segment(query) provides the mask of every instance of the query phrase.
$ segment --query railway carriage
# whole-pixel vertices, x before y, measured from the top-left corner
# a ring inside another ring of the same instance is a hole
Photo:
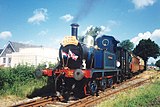
[[[144,64],[145,66],[144,61],[141,57],[137,57],[139,58],[139,71],[143,72],[144,68]]]
[[[132,60],[131,61],[130,68],[132,73],[135,73],[139,71],[140,69],[140,64],[139,66],[140,62],[140,61],[139,57],[138,57],[133,54],[131,54]]]

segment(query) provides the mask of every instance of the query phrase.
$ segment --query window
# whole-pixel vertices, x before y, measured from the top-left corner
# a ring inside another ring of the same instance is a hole
[[[6,58],[3,58],[3,63],[6,63]]]
[[[11,58],[9,58],[8,61],[8,63],[11,63]]]

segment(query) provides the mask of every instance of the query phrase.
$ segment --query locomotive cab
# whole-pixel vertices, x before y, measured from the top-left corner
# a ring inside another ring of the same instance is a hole
[[[103,35],[101,36],[96,39],[96,43],[98,47],[98,48],[99,49],[95,50],[94,55],[94,68],[97,69],[115,69],[116,67],[116,56],[115,52],[116,52],[117,43],[119,43],[119,41],[115,40],[115,38],[111,36]]]

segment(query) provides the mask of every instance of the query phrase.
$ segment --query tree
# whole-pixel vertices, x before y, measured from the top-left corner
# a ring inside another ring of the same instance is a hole
[[[94,41],[97,36],[101,31],[102,30],[101,27],[91,27],[86,33],[86,35],[91,35],[94,39]]]
[[[158,67],[160,67],[160,60],[156,61],[155,65]]]
[[[133,42],[130,42],[129,38],[128,40],[126,40],[122,41],[119,45],[123,48],[129,51],[133,51],[132,50],[134,46]]]
[[[139,43],[135,48],[133,52],[135,55],[139,56],[144,60],[145,64],[145,70],[146,68],[146,64],[149,58],[149,57],[153,57],[155,60],[159,55],[160,57],[160,49],[158,45],[153,41],[150,40],[152,39],[148,39],[146,40],[142,39]]]

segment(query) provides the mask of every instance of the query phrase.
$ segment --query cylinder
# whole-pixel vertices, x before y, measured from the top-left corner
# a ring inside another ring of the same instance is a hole
[[[78,29],[79,25],[77,23],[73,23],[72,25],[71,23],[71,34],[72,36],[76,36],[76,39],[78,34]]]

